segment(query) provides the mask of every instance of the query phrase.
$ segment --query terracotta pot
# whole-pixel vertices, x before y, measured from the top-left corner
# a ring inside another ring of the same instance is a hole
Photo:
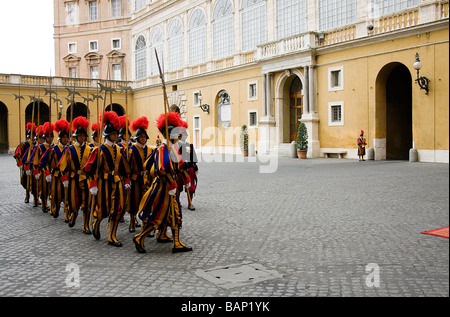
[[[306,159],[307,150],[297,150],[298,158],[301,159]]]
[[[242,149],[243,156],[246,157],[248,156],[248,149]]]

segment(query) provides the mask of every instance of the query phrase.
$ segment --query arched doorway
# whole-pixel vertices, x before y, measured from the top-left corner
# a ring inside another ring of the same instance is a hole
[[[42,102],[34,102],[34,118],[33,115],[33,102],[29,103],[31,104],[28,104],[25,110],[25,115],[26,123],[33,121],[36,124],[41,125],[49,121],[49,108],[47,104]]]
[[[0,103],[0,153],[7,153],[9,149],[8,134],[8,110],[5,104],[1,102]]]
[[[117,113],[118,116],[123,116],[125,114],[125,110],[124,109],[121,105],[116,103],[113,103],[109,105],[105,108],[105,111],[111,111],[111,110]]]
[[[88,118],[88,109],[86,105],[82,103],[76,102],[75,101],[75,105],[73,109],[73,118],[78,118],[76,117],[82,116]],[[66,120],[69,122],[73,121],[72,120],[72,116],[71,118],[72,112],[71,105],[67,108],[66,113]]]
[[[407,160],[409,157],[409,151],[412,147],[412,78],[409,69],[401,63],[395,62],[387,65],[381,70],[377,78],[376,109],[376,138],[384,141],[385,146],[383,158],[397,160]]]
[[[290,95],[289,93],[290,101],[290,141],[296,141],[299,121],[301,119],[303,112],[302,84],[299,77],[296,76],[292,82],[290,89]]]

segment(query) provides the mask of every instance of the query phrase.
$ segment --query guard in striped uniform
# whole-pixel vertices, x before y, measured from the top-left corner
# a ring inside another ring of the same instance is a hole
[[[123,246],[117,239],[116,234],[124,203],[124,189],[130,188],[130,182],[129,178],[130,168],[119,147],[115,143],[118,139],[118,134],[120,127],[120,123],[117,114],[111,110],[104,113],[103,124],[103,135],[105,142],[93,150],[86,165],[82,169],[93,178],[90,183],[90,190],[92,195],[96,195],[96,201],[97,207],[94,211],[93,216],[93,234],[95,239],[100,240],[100,224],[103,218],[109,217],[109,224],[110,230],[108,240],[108,244],[118,247]]]
[[[25,196],[24,202],[27,203],[29,202],[30,194],[30,188],[31,180],[24,169],[24,166],[29,164],[22,161],[29,154],[28,150],[35,144],[35,139],[36,127],[34,123],[28,122],[26,126],[26,141],[20,143],[17,147],[13,156],[16,161],[16,163],[20,170],[20,180],[21,184],[26,191]]]
[[[37,142],[29,150],[29,155],[27,155],[27,160],[28,165],[23,168],[27,171],[26,172],[31,178],[31,192],[33,196],[33,207],[37,207],[42,203],[38,200],[41,195],[41,185],[39,181],[40,174],[39,163],[39,159],[35,163],[35,157],[38,157],[38,149],[42,146],[45,141],[43,130],[43,126],[41,124],[37,129],[37,134],[36,138]],[[46,204],[44,201],[42,204]]]
[[[44,142],[40,143],[38,147],[35,148],[35,153],[31,155],[33,155],[33,162],[34,168],[33,175],[35,178],[38,185],[42,207],[43,212],[46,213],[51,209],[48,205],[49,191],[50,193],[49,186],[44,176],[45,168],[39,163],[42,157],[53,144],[54,135],[53,132],[53,124],[46,122],[42,127],[39,132],[38,137],[40,140],[44,140]]]
[[[61,179],[62,175],[58,167],[58,164],[68,147],[69,139],[70,126],[69,122],[63,119],[55,121],[54,130],[58,135],[58,144],[52,146],[45,152],[40,161],[40,164],[44,171],[45,180],[50,186],[50,214],[55,218],[59,218],[60,205],[65,202],[64,195],[64,188]],[[64,203],[64,209],[67,216],[67,207]]]
[[[75,225],[79,210],[83,211],[83,232],[87,234],[91,234],[89,226],[89,221],[90,217],[89,212],[89,189],[86,175],[82,170],[89,157],[90,151],[90,147],[86,145],[87,134],[87,130],[89,123],[85,117],[79,116],[72,121],[72,126],[74,142],[65,152],[59,164],[59,168],[63,175],[61,177],[64,187],[68,187],[68,197],[66,197],[68,203],[69,213],[69,227],[73,227]]]
[[[147,189],[147,185],[151,180],[146,169],[144,169],[144,164],[148,156],[152,153],[153,149],[146,145],[147,141],[149,138],[146,129],[148,128],[149,120],[144,116],[133,121],[131,128],[135,133],[134,139],[134,143],[130,148],[130,160],[129,158],[131,173],[130,207],[128,211],[130,215],[129,228],[129,232],[135,232],[136,218],[140,202]]]
[[[145,169],[150,171],[150,176],[154,177],[152,184],[148,191],[144,194],[139,207],[140,212],[139,216],[143,223],[141,230],[133,239],[136,249],[140,253],[145,253],[144,242],[145,237],[151,232],[157,230],[163,230],[166,225],[171,226],[173,237],[172,252],[185,252],[192,251],[192,248],[185,245],[180,241],[181,217],[181,212],[175,196],[177,187],[176,174],[180,171],[184,169],[184,162],[180,158],[179,153],[175,153],[173,146],[162,143],[156,149],[148,159],[145,164]],[[175,129],[181,125],[179,114],[173,113],[168,113],[167,116],[169,135],[172,142],[178,140],[178,133]],[[161,133],[166,137],[165,128],[165,114],[161,114],[157,120],[156,124]],[[185,185],[190,182],[186,172]]]

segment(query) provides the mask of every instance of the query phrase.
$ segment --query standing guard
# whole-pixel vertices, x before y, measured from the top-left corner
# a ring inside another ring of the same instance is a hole
[[[50,213],[54,218],[58,218],[61,203],[64,203],[65,216],[68,217],[67,207],[65,203],[64,194],[64,188],[61,179],[62,175],[58,167],[58,164],[68,147],[70,127],[70,123],[63,119],[59,119],[54,124],[54,129],[58,134],[58,144],[51,147],[45,152],[40,161],[41,166],[44,170],[45,181],[50,185]]]
[[[100,224],[102,219],[109,216],[109,222],[110,230],[108,240],[108,244],[118,247],[122,247],[122,243],[117,240],[116,233],[124,202],[124,189],[130,188],[130,182],[129,177],[130,169],[128,164],[119,147],[115,143],[118,139],[118,134],[120,127],[120,123],[117,114],[112,111],[106,111],[101,121],[103,126],[103,135],[105,142],[93,150],[86,165],[84,166],[83,171],[90,175],[93,179],[90,183],[90,191],[92,195],[96,195],[96,200],[97,208],[94,208],[93,219],[93,235],[95,239],[100,240]]]
[[[44,175],[45,169],[40,163],[42,157],[53,144],[53,140],[54,136],[53,131],[53,126],[50,122],[46,122],[40,130],[38,134],[39,142],[39,146],[35,148],[35,152],[33,156],[33,161],[34,169],[33,174],[35,178],[38,185],[42,207],[43,212],[46,213],[51,209],[48,205],[49,191],[49,186],[46,180]],[[42,139],[44,142],[40,143]]]
[[[81,209],[83,213],[83,232],[87,234],[91,233],[89,226],[89,221],[90,217],[89,212],[89,189],[86,175],[82,170],[89,157],[90,149],[86,144],[87,134],[87,130],[89,123],[85,117],[79,116],[73,120],[72,125],[73,134],[72,135],[75,139],[73,144],[67,149],[59,164],[59,168],[63,175],[61,179],[65,187],[68,187],[68,197],[66,197],[68,203],[69,213],[69,227],[73,227],[75,224],[79,209]]]
[[[192,248],[185,245],[180,241],[181,217],[180,209],[175,196],[176,195],[177,185],[176,177],[178,170],[184,168],[184,162],[172,160],[178,158],[180,154],[174,153],[174,148],[170,147],[166,144],[162,142],[156,149],[148,159],[145,164],[145,169],[150,171],[150,175],[154,178],[151,186],[142,199],[139,207],[140,213],[140,218],[143,222],[141,230],[133,239],[136,248],[139,253],[145,253],[144,242],[145,237],[151,232],[157,230],[163,230],[166,225],[171,226],[173,237],[172,253],[192,251]],[[156,122],[157,127],[166,139],[174,142],[179,139],[177,129],[181,124],[179,116],[175,113],[168,113],[160,115]],[[189,178],[186,173],[185,185],[190,182]],[[167,127],[165,124],[167,115]],[[168,132],[166,136],[165,127]]]
[[[190,187],[185,189],[187,195],[188,203],[188,209],[191,210],[195,210],[195,209],[192,203],[192,199],[195,193],[197,185],[197,178],[198,168],[197,163],[198,161],[196,153],[193,145],[188,142],[187,141],[188,132],[187,134],[188,125],[187,122],[183,121],[182,126],[180,130],[180,139],[177,144],[180,153],[184,162],[187,164],[188,172],[191,182]],[[178,195],[182,192],[183,187],[179,183],[179,188]]]
[[[35,158],[37,155],[39,148],[45,141],[43,130],[43,126],[41,124],[37,129],[37,134],[36,138],[37,142],[29,150],[27,157],[27,161],[28,165],[23,168],[27,171],[26,172],[31,178],[31,190],[33,197],[33,207],[37,207],[42,203],[38,200],[41,194],[41,188],[39,180],[40,175],[39,164],[39,160],[35,163]],[[43,205],[46,202],[42,202]]]
[[[29,163],[22,160],[27,157],[29,152],[30,147],[31,149],[35,142],[36,125],[34,123],[28,122],[26,126],[26,141],[20,143],[17,147],[13,156],[16,161],[16,163],[20,170],[20,180],[21,184],[24,188],[26,190],[24,202],[27,203],[29,202],[30,194],[30,188],[31,182],[30,175],[29,177],[23,167]]]

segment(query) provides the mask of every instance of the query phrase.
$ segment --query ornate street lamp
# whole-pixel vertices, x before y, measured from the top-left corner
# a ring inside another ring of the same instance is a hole
[[[422,63],[420,62],[419,55],[420,54],[416,53],[415,58],[416,59],[413,65],[413,67],[416,71],[417,69],[417,78],[415,81],[419,84],[420,88],[426,90],[426,94],[428,95],[429,91],[429,86],[428,88],[429,83],[429,79],[427,77],[421,76],[420,77],[419,72],[422,66]]]
[[[202,104],[202,100],[203,98],[201,92],[202,91],[199,91],[198,98],[200,105],[200,107],[203,112],[207,112],[209,115],[210,107],[208,104]]]

